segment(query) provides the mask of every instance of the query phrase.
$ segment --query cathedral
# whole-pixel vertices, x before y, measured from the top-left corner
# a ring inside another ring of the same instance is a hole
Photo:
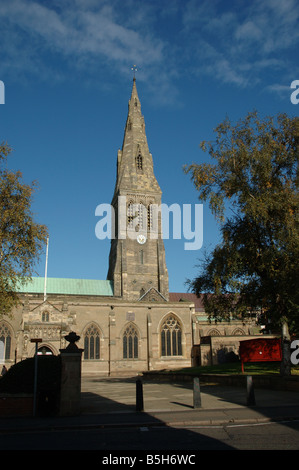
[[[154,174],[153,159],[148,147],[144,119],[134,77],[122,147],[117,154],[116,184],[111,204],[114,216],[113,231],[115,235],[111,240],[107,280],[72,279],[35,277],[19,291],[20,303],[10,315],[0,318],[0,363],[8,367],[35,354],[35,340],[39,339],[38,354],[58,355],[66,345],[65,336],[71,331],[76,332],[80,339],[77,344],[82,350],[82,374],[103,376],[136,374],[143,371],[180,368],[195,365],[216,363],[224,359],[227,353],[238,354],[239,340],[257,334],[255,319],[250,319],[245,323],[235,320],[218,324],[211,324],[206,317],[201,299],[190,293],[169,293],[168,272],[165,259],[165,251],[161,228],[161,214],[156,214],[154,208],[160,206],[162,192]]]

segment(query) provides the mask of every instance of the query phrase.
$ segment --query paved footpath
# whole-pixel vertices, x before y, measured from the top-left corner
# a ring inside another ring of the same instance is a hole
[[[235,387],[212,385],[202,385],[200,389],[201,407],[194,409],[193,392],[193,384],[184,382],[178,383],[143,381],[143,412],[136,412],[136,377],[130,378],[110,378],[83,377],[81,389],[81,415],[71,417],[21,418],[0,418],[0,434],[9,432],[44,429],[90,428],[98,428],[110,427],[164,425],[175,427],[185,427],[197,425],[224,425],[234,423],[252,423],[272,421],[278,421],[299,420],[299,394],[295,392],[287,392],[271,390],[256,389],[254,393],[255,399],[255,405],[247,406],[247,391],[241,387]]]
[[[86,417],[98,415],[98,418],[106,416],[105,423],[112,415],[128,415],[119,421],[128,422],[135,415],[137,420],[153,421],[158,420],[168,425],[178,425],[182,423],[223,424],[231,422],[257,422],[273,420],[299,419],[299,394],[295,392],[288,392],[259,389],[254,390],[255,405],[247,406],[247,388],[213,385],[201,385],[200,390],[201,408],[194,408],[193,384],[184,382],[176,383],[165,382],[143,381],[143,413],[136,413],[136,378],[103,378],[99,379],[90,377],[82,380],[82,412]]]

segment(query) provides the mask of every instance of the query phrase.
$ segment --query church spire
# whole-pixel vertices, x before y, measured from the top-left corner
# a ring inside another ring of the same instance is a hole
[[[146,136],[144,119],[141,110],[141,106],[137,91],[136,80],[134,76],[131,95],[128,105],[128,113],[125,128],[122,149],[118,151],[117,162],[117,177],[112,204],[116,218],[116,226],[119,222],[118,215],[122,212],[119,204],[125,204],[125,234],[122,227],[121,237],[116,227],[116,237],[111,242],[108,273],[107,278],[114,282],[114,295],[129,300],[135,300],[144,299],[144,294],[152,289],[160,293],[165,301],[168,297],[168,274],[165,259],[165,253],[163,241],[161,234],[161,218],[159,217],[155,226],[154,213],[154,207],[160,207],[162,193],[154,174],[152,156],[149,150]],[[156,237],[150,237],[151,232],[155,229]],[[131,237],[133,231],[136,237]]]
[[[136,79],[134,76],[131,97],[128,104],[128,112],[123,141],[122,149],[118,151],[117,178],[116,187],[116,191],[120,191],[122,187],[128,189],[137,191],[144,187],[141,178],[142,174],[149,184],[148,188],[156,192],[161,192],[160,188],[154,175],[152,155],[149,150],[145,129],[145,122],[141,110],[141,104],[138,95],[136,83]]]
[[[134,115],[134,112],[141,114],[141,106],[140,101],[138,95],[136,83],[136,79],[134,76],[133,80],[133,84],[131,96],[129,103],[129,112],[128,114]]]
[[[132,98],[137,98],[138,102],[139,100],[137,90],[136,82],[136,78],[134,76],[133,80],[133,84],[131,98],[132,101]]]

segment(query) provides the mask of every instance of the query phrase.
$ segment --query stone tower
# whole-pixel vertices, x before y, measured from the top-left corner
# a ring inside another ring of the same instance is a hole
[[[114,295],[127,300],[168,300],[168,274],[165,259],[165,252],[161,229],[161,214],[159,208],[161,204],[161,197],[162,193],[154,174],[152,156],[149,151],[145,130],[145,125],[134,77],[132,92],[128,107],[128,114],[124,134],[122,150],[118,150],[117,161],[117,175],[114,195],[112,200],[115,216],[115,238],[111,240],[109,267],[107,278],[114,282]]]

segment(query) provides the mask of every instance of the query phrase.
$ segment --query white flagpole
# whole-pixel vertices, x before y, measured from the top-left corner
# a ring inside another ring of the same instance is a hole
[[[46,256],[45,272],[44,287],[44,301],[46,300],[47,296],[46,297],[47,280],[47,274],[48,258],[48,252],[49,238],[47,238]]]

